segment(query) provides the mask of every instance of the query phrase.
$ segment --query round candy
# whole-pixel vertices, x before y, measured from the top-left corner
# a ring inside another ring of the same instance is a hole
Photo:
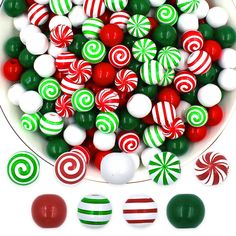
[[[212,7],[209,11],[206,18],[207,23],[214,28],[218,28],[227,24],[229,17],[228,13],[227,12],[224,8],[217,6],[216,7]]]
[[[119,147],[122,151],[126,153],[130,153],[134,152],[138,148],[140,144],[140,140],[138,135],[134,132],[126,132],[122,134],[121,134],[118,139],[118,143]]]
[[[21,83],[16,83],[14,84],[8,89],[7,96],[9,101],[14,105],[19,105],[19,101],[21,97],[25,92],[25,90]]]
[[[105,11],[105,4],[104,0],[84,0],[83,6],[84,8],[84,12],[85,12],[87,16],[92,17],[98,17],[103,15]]]
[[[106,197],[99,195],[86,195],[80,202],[77,209],[78,213],[78,217],[80,222],[84,225],[88,227],[102,227],[109,223],[112,213],[112,207],[110,202]]]
[[[37,26],[42,25],[49,19],[49,12],[46,6],[35,3],[31,5],[28,10],[28,18],[31,24],[33,24]]]
[[[109,10],[114,12],[118,12],[124,9],[128,3],[128,0],[105,0],[105,5]]]
[[[28,18],[27,14],[22,14],[18,16],[13,18],[13,24],[15,29],[19,31],[20,31],[24,28],[28,26],[30,23],[28,19]]]
[[[214,36],[216,41],[224,48],[229,48],[233,46],[236,40],[236,36],[234,28],[230,26],[226,25],[227,26],[218,27],[220,28],[215,29]],[[213,39],[213,36],[212,38],[209,39]],[[213,29],[212,30],[213,32]]]
[[[221,106],[217,105],[215,106],[214,106],[208,109],[208,120],[207,125],[210,126],[215,126],[219,124],[222,120],[224,116],[223,110],[222,110]]]
[[[70,12],[70,11],[72,8],[72,4],[71,0],[50,0],[49,3],[50,8],[53,13],[57,15],[65,15]]]
[[[115,132],[117,129],[119,125],[119,117],[115,114],[117,113],[111,112],[101,112],[97,115],[96,120],[96,127],[102,132],[106,134]]]
[[[87,61],[93,64],[96,64],[102,61],[106,55],[106,49],[104,45],[101,41],[97,40],[90,40],[83,46],[82,53],[83,58]]]
[[[180,71],[188,69],[187,60],[189,56],[189,54],[185,51],[181,49],[179,51],[181,55],[181,59],[179,64],[177,68],[175,69],[178,71]]]
[[[68,95],[61,95],[56,101],[55,105],[55,109],[58,115],[62,117],[68,118],[73,116],[75,112],[75,110],[73,108],[71,101],[71,97]]]
[[[71,10],[68,15],[68,18],[71,23],[73,27],[77,28],[77,27],[81,26],[88,17],[84,11],[83,6],[79,6],[78,5],[74,6]]]
[[[32,35],[35,33],[39,33],[41,32],[40,28],[34,25],[30,24],[28,25],[20,31],[20,38],[23,44],[26,44],[26,40]]]
[[[69,19],[67,18],[69,17],[58,15],[57,15],[53,17],[52,18],[49,23],[49,30],[52,31],[56,26],[61,25],[65,25],[70,27],[71,29],[72,25]]]
[[[64,48],[56,47],[55,44],[54,44],[51,42],[49,43],[48,54],[54,57],[54,58],[58,58],[56,57],[63,52],[66,52],[67,50],[67,48]]]
[[[80,89],[73,93],[71,101],[72,103],[73,108],[77,111],[82,112],[86,112],[91,110],[94,106],[95,100],[94,95],[90,90],[86,89]]]
[[[196,88],[197,82],[197,80],[195,76],[191,72],[187,71],[182,71],[178,73],[177,73],[174,79],[174,83],[175,87],[179,92],[184,93],[188,93],[192,91]]]
[[[89,164],[91,158],[89,150],[85,147],[78,145],[72,149],[71,152],[74,152],[81,156],[83,156],[81,157],[85,160],[86,164]]]
[[[221,56],[218,62],[220,67],[224,69],[230,68],[231,69],[235,69],[236,67],[236,50],[232,48],[225,48],[227,49],[223,49],[222,52]]]
[[[40,120],[40,130],[45,134],[49,136],[53,136],[58,134],[62,131],[64,124],[63,120],[58,114],[53,112],[50,112],[43,115]]]
[[[126,66],[130,63],[131,58],[131,54],[129,49],[126,46],[122,45],[117,45],[113,47],[112,47],[110,51],[109,50],[108,58],[111,65],[117,68],[122,68]]]
[[[7,0],[3,2],[1,2],[1,4],[3,3],[3,8],[6,14],[11,17],[16,17],[22,14],[26,11],[27,7],[27,5],[25,1],[19,0]]]
[[[119,105],[119,96],[117,92],[112,89],[108,88],[105,88],[96,94],[95,101],[97,107],[100,111],[105,112],[112,112],[116,110]]]
[[[66,77],[62,79],[61,84],[61,91],[66,94],[69,95],[71,95],[76,91],[81,89],[85,86],[83,85],[78,84],[71,79],[66,76]]]
[[[124,218],[127,222],[128,223],[135,226],[147,226],[152,224],[156,220],[158,211],[157,206],[157,205],[154,200],[150,197],[145,195],[136,195],[129,197],[126,201],[123,208],[123,214]]]
[[[208,114],[207,110],[203,107],[202,106],[194,105],[189,108],[186,113],[186,119],[189,124],[194,127],[200,127],[204,126],[207,122],[208,118]]]
[[[211,57],[210,56],[207,52],[200,50],[193,52],[189,57],[187,62],[189,70],[193,73],[197,75],[205,74],[206,73],[210,70],[212,63]]]
[[[21,123],[23,128],[28,131],[33,132],[37,131],[39,127],[39,122],[41,117],[39,113],[36,113],[32,114],[24,114],[21,118]]]
[[[94,145],[98,150],[103,151],[108,151],[112,149],[115,145],[116,137],[115,133],[112,133],[106,134],[98,130],[94,133],[93,142]]]
[[[161,6],[157,9],[156,15],[158,22],[165,24],[168,24],[172,26],[178,21],[178,14],[176,10],[172,5],[168,4],[165,4]]]
[[[119,71],[118,71],[115,78],[115,85],[117,88],[119,90],[124,93],[127,92],[131,92],[137,87],[138,81],[138,76],[131,70],[127,69],[123,69]]]
[[[191,13],[198,9],[199,5],[201,0],[177,0],[177,5],[179,9],[183,12],[187,13]]]
[[[63,135],[64,139],[70,146],[74,146],[81,145],[84,141],[86,137],[86,133],[84,129],[81,128],[75,124],[69,124],[64,131]]]
[[[221,46],[217,41],[213,40],[208,40],[204,42],[204,45],[203,50],[207,52],[211,57],[212,61],[217,61],[221,58],[222,52],[222,48]]]
[[[161,152],[163,153],[158,153],[153,156],[150,160],[148,167],[148,171],[151,178],[154,182],[160,185],[168,185],[172,184],[177,181],[180,176],[181,172],[180,160],[179,159],[176,155],[169,152]]]
[[[234,69],[225,69],[221,71],[218,77],[218,83],[221,88],[226,91],[232,91],[236,89],[236,80],[234,79],[236,75],[236,70]]]
[[[178,30],[183,33],[191,30],[198,30],[199,26],[199,23],[198,18],[195,14],[189,13],[191,14],[185,13],[184,13],[180,15],[179,18],[177,25]]]
[[[23,68],[20,63],[18,59],[13,58],[6,61],[3,66],[3,73],[5,78],[10,81],[15,81],[19,80],[21,75],[23,71]]]
[[[158,85],[161,86],[166,86],[170,85],[173,81],[175,76],[175,70],[169,69],[165,71],[164,76],[164,78],[160,81],[162,82],[158,82]]]
[[[125,30],[127,26],[128,21],[130,17],[131,16],[127,13],[123,11],[119,12],[116,12],[111,15],[110,20],[110,24],[112,24],[116,25],[122,29]]]
[[[41,55],[38,57],[37,58],[34,63],[34,69],[39,75],[40,76],[45,78],[48,77],[52,76],[56,71],[55,60],[52,56],[48,54],[43,54],[45,55]]]
[[[145,148],[141,154],[141,159],[143,166],[147,168],[150,160],[152,156],[154,156],[156,154],[161,152],[162,151],[158,148]]]
[[[210,6],[209,5],[207,1],[205,0],[200,0],[200,2],[197,9],[193,12],[198,18],[199,19],[204,19],[207,15],[209,11]]]
[[[86,173],[86,168],[87,168],[85,160],[79,155],[77,153],[73,152],[66,152],[61,155],[58,158],[55,163],[54,169],[55,173],[55,174],[60,181],[65,184],[76,184],[80,182],[84,177]]]
[[[55,64],[58,71],[66,74],[67,72],[68,74],[69,68],[72,62],[74,62],[76,58],[75,54],[74,54],[70,52],[63,52],[61,53],[56,57]]]
[[[97,18],[90,18],[86,19],[83,23],[82,27],[82,31],[85,37],[89,39],[95,39],[99,37],[99,33],[101,29],[104,25],[102,21],[103,20],[101,20]]]
[[[177,108],[176,107],[176,111],[177,117],[181,118],[184,122],[186,119],[185,115],[187,110],[189,109],[191,105],[189,105],[191,104],[183,100],[181,101],[180,102]]]
[[[170,87],[166,87],[162,89],[157,95],[157,99],[161,102],[168,102],[172,104],[175,108],[179,105],[180,101],[180,96],[178,92],[174,88]]]
[[[135,36],[133,37],[141,38],[147,35],[149,32],[151,28],[150,22],[146,16],[137,14],[132,16],[131,16],[129,20],[128,21],[127,25],[127,29],[130,35]]]
[[[165,139],[165,137],[161,129],[161,128],[156,125],[153,125],[146,128],[143,133],[143,140],[146,146],[154,148],[156,148],[160,146],[164,143]]]
[[[156,56],[157,50],[157,48],[154,42],[150,39],[145,38],[143,39],[137,40],[134,44],[132,48],[132,53],[135,59],[139,61],[140,62],[144,62],[152,60]]]

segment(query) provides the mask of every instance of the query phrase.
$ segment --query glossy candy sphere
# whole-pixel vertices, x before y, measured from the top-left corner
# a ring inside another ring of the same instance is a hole
[[[5,0],[3,6],[4,10],[7,14],[8,16],[12,17],[16,17],[22,14],[26,11],[27,7],[25,0]]]
[[[210,69],[207,73],[200,75],[197,76],[197,80],[198,84],[205,85],[210,83],[214,83],[217,78],[219,74],[220,70],[219,66],[213,63]]]
[[[28,69],[30,70],[26,70],[21,76],[21,83],[26,90],[37,90],[37,89],[42,78],[32,69]]]
[[[9,39],[8,39],[5,44],[4,46],[5,52],[9,57],[16,58],[18,57],[20,53],[23,48],[23,44],[20,39],[19,37],[13,37]]]
[[[169,152],[173,153],[178,156],[184,155],[189,149],[190,143],[186,137],[183,136],[179,138],[174,140],[167,140],[166,143],[166,148]]]
[[[25,48],[25,49],[20,52],[19,57],[19,61],[22,66],[26,68],[32,68],[34,64],[35,59],[36,61],[37,56],[32,54]]]
[[[236,40],[236,35],[235,31],[232,27],[227,25],[228,26],[223,26],[216,29],[214,35],[217,42],[221,44],[222,48],[229,48],[233,46]]]
[[[189,125],[188,127],[187,125],[186,133],[185,133],[187,138],[192,142],[195,143],[193,142],[198,142],[202,140],[206,137],[207,133],[207,129],[206,126],[198,127],[193,127]]]
[[[19,62],[19,60],[17,59],[8,59],[3,65],[3,73],[6,79],[10,81],[15,81],[19,80],[21,75],[23,71],[23,68]]]
[[[222,109],[221,106],[217,105],[214,106],[208,109],[208,120],[207,125],[209,126],[213,126],[217,125],[222,121],[224,114]]]
[[[81,127],[87,130],[91,129],[96,126],[95,125],[96,117],[98,112],[94,109],[91,110],[87,112],[76,112],[75,117],[75,122]]]
[[[204,42],[203,50],[207,52],[211,57],[212,61],[218,61],[220,58],[222,53],[222,49],[220,44],[217,41],[213,40],[208,40]]]
[[[199,32],[201,32],[205,40],[210,40],[214,38],[214,29],[208,24],[200,24],[199,29],[198,28]]]
[[[126,111],[122,111],[119,116],[120,120],[120,125],[119,127],[123,130],[127,131],[131,131],[138,127],[138,126],[140,122],[140,120],[139,119],[134,117],[131,115]]]
[[[171,88],[163,88],[158,94],[158,100],[164,102],[162,101],[166,101],[172,104],[175,108],[179,105],[180,101],[180,97],[178,92],[175,89]]]
[[[151,8],[149,0],[139,0],[141,1],[133,0],[129,0],[126,10],[131,14],[133,15],[135,14],[139,14],[146,15],[150,10],[150,6]]]
[[[72,43],[71,44],[68,48],[68,50],[72,53],[74,53],[77,57],[81,57],[82,55],[82,49],[85,44],[88,40],[84,35],[80,34],[76,34],[75,36],[74,34],[74,38]]]

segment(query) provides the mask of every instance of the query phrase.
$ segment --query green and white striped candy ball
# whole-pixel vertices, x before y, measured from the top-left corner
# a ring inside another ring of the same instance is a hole
[[[40,128],[41,132],[49,136],[54,136],[58,134],[62,131],[64,125],[64,121],[63,120],[57,113],[53,112],[49,112],[49,113],[44,114],[40,120]]]
[[[78,209],[77,208],[79,221],[83,224],[89,227],[101,227],[106,225],[110,221],[112,214],[112,207],[110,202],[106,197],[99,195],[87,195],[79,202]]]
[[[112,112],[101,112],[97,115],[96,120],[96,126],[101,132],[106,134],[115,132],[118,129],[119,125],[119,119],[116,113]]]
[[[157,50],[156,44],[150,39],[144,38],[145,39],[140,39],[135,42],[132,48],[132,53],[134,57],[134,58],[140,62],[146,62],[152,60],[156,56]]]
[[[23,128],[28,131],[33,132],[37,131],[38,130],[41,116],[40,113],[36,113],[32,114],[23,114],[23,116],[21,118],[21,123]]]
[[[164,47],[159,51],[157,59],[162,65],[165,69],[173,69],[177,68],[181,60],[181,54],[179,49],[175,48],[176,47],[166,46],[168,47]]]
[[[82,51],[82,55],[85,60],[93,64],[101,63],[106,55],[106,49],[104,45],[101,41],[94,39],[92,40],[90,40],[83,46]]]
[[[164,75],[163,80],[158,83],[159,86],[167,86],[171,84],[172,84],[173,81],[175,76],[175,70],[171,69],[169,69],[165,71]]]
[[[141,66],[140,71],[140,75],[142,80],[146,83],[150,85],[156,85],[163,80],[165,71],[163,67],[159,62],[155,60],[151,60],[151,61],[146,62]]]
[[[146,146],[154,148],[156,148],[160,146],[164,143],[165,139],[165,137],[160,127],[156,125],[154,125],[147,127],[144,131],[143,136],[143,140]]]
[[[31,184],[38,178],[40,170],[40,164],[36,156],[31,153],[21,151],[23,152],[18,152],[13,155],[10,159],[7,166],[7,172],[10,179],[15,183],[22,186]]]
[[[167,24],[172,26],[177,23],[178,19],[178,13],[174,7],[172,5],[168,4],[165,4],[161,6],[157,9],[156,15],[157,19],[160,23]]]
[[[50,8],[53,13],[57,15],[65,15],[71,11],[73,4],[72,6],[72,1],[70,0],[50,0],[49,3]]]
[[[197,10],[199,6],[201,0],[177,0],[177,5],[179,9],[183,12],[187,13],[191,13]]]
[[[146,16],[138,14],[131,16],[127,23],[127,29],[130,35],[131,35],[138,38],[142,38],[148,34],[151,28],[151,26],[150,22]]]
[[[104,26],[103,21],[97,18],[89,18],[85,20],[82,26],[82,31],[85,37],[89,39],[95,39],[99,37],[99,33],[102,27]]]
[[[128,0],[105,0],[105,4],[107,8],[111,11],[116,12],[118,12],[122,10],[127,6],[128,2]]]
[[[71,101],[74,109],[79,112],[85,112],[89,111],[93,108],[95,103],[95,99],[94,95],[90,90],[86,89],[82,89],[75,91],[72,95]]]
[[[207,123],[208,119],[208,113],[206,109],[203,106],[195,105],[189,108],[186,113],[186,119],[189,124],[194,127],[201,127],[205,125]]]
[[[44,78],[40,83],[38,89],[38,91],[40,95],[44,100],[51,101],[55,100],[60,96],[61,92],[61,88],[59,82],[54,78],[50,77],[48,78]]]

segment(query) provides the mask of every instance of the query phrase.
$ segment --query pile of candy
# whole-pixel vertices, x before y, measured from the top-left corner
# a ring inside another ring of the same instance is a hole
[[[232,47],[236,40],[235,30],[227,24],[229,16],[223,8],[219,7],[210,8],[205,0],[51,0],[5,0],[3,6],[6,13],[13,18],[14,28],[19,31],[19,36],[11,37],[5,44],[5,52],[10,58],[3,64],[3,72],[6,79],[15,83],[9,88],[8,96],[11,103],[19,107],[23,113],[21,118],[22,126],[30,132],[38,132],[49,142],[46,148],[49,156],[56,160],[55,173],[62,182],[69,184],[77,183],[85,176],[88,165],[92,159],[106,181],[117,184],[127,183],[133,176],[140,164],[139,152],[142,148],[141,160],[154,182],[165,185],[175,182],[181,173],[179,157],[187,152],[190,144],[204,139],[207,134],[207,128],[219,124],[224,116],[220,104],[224,91],[233,91],[236,87],[236,70],[236,51]]]

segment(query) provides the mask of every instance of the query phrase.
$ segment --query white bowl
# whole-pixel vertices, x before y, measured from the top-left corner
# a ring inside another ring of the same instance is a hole
[[[0,86],[0,102],[1,108],[10,126],[15,132],[25,145],[35,153],[42,159],[52,165],[53,165],[53,160],[49,159],[45,151],[47,143],[40,135],[32,134],[22,129],[20,122],[21,114],[19,107],[11,105],[7,98],[7,91],[11,84],[3,78],[3,76],[0,69],[0,75],[1,79]],[[223,121],[217,126],[209,128],[208,136],[201,142],[195,144],[191,146],[188,152],[183,156],[181,156],[182,163],[183,165],[193,160],[200,155],[212,145],[220,135],[222,133],[232,114],[235,109],[236,103],[236,91],[226,94],[221,104],[223,108],[225,116]],[[12,23],[12,19],[5,15],[2,10],[0,13],[0,59],[1,65],[7,58],[3,49],[4,42],[10,37],[16,33],[13,29]],[[236,7],[233,0],[211,0],[210,3],[213,7],[214,5],[223,6],[227,10],[230,16],[230,20],[229,24],[236,28]],[[145,181],[149,180],[147,172],[144,168],[140,168],[136,173],[135,177],[132,179],[131,183],[136,182]],[[98,172],[91,167],[87,174],[86,179],[94,181],[103,182],[103,180]]]

